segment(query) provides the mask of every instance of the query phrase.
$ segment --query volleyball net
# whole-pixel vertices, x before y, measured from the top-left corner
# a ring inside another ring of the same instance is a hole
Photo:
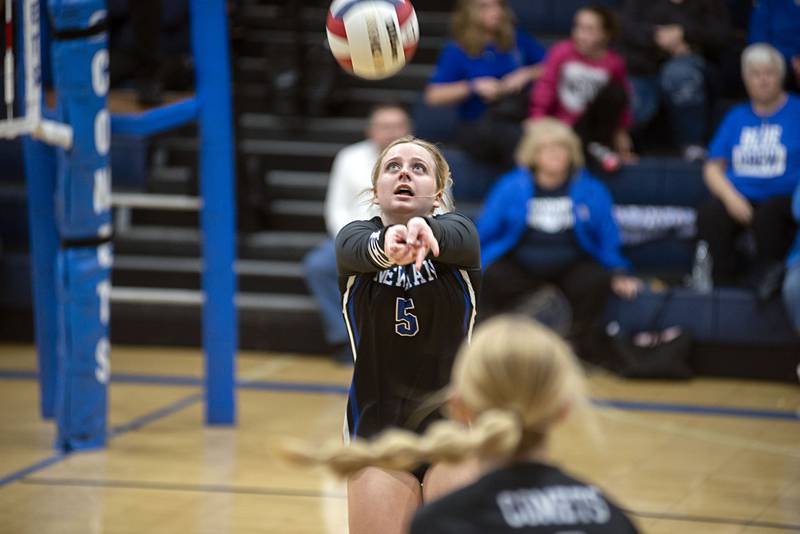
[[[3,98],[5,112],[0,120],[0,139],[23,138],[23,145],[29,218],[35,328],[39,368],[42,416],[54,419],[57,427],[56,448],[68,451],[105,446],[111,347],[109,341],[112,254],[112,207],[110,153],[113,132],[149,136],[196,120],[200,137],[200,215],[203,252],[203,342],[206,359],[206,423],[232,425],[235,421],[234,374],[237,331],[234,297],[236,289],[234,269],[235,231],[234,170],[230,78],[225,0],[191,0],[192,45],[196,71],[196,96],[190,100],[139,114],[112,117],[108,112],[109,66],[106,0],[48,0],[44,6],[37,0],[0,0],[4,3],[5,37]],[[52,107],[46,106],[42,86],[42,67],[50,68],[53,84]]]

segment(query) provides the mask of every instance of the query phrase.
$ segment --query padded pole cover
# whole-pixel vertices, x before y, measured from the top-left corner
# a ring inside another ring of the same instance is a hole
[[[111,236],[110,118],[105,104],[109,85],[105,2],[101,0],[48,0],[49,13],[53,31],[52,38],[53,77],[58,98],[57,106],[58,120],[73,127],[73,145],[69,151],[59,150],[59,166],[56,189],[56,212],[61,243],[57,271],[59,321],[56,414],[58,430],[55,446],[64,450],[78,450],[104,446],[106,438],[107,386],[110,374],[108,325],[109,321],[110,271],[112,256],[109,240]]]

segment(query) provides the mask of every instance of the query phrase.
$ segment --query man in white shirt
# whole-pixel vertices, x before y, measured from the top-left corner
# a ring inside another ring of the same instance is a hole
[[[353,220],[367,220],[379,214],[370,200],[371,173],[381,151],[393,141],[410,133],[410,118],[402,107],[392,104],[379,104],[370,112],[365,140],[348,146],[340,150],[333,163],[325,203],[325,214],[326,226],[330,237],[306,255],[304,259],[304,270],[306,283],[319,304],[326,340],[335,351],[337,361],[352,364],[353,358],[342,314],[336,267],[334,239],[340,229]]]

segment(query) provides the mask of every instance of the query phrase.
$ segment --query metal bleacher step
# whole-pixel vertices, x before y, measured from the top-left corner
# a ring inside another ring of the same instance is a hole
[[[198,290],[163,288],[137,288],[118,286],[111,289],[111,331],[112,343],[126,343],[156,345],[200,346],[202,342],[202,292]],[[316,304],[312,298],[304,295],[268,294],[240,292],[235,299],[239,326],[239,348],[247,350],[261,350],[318,353],[327,351]]]
[[[354,115],[360,115],[365,116],[374,105],[385,102],[397,102],[405,106],[410,109],[414,102],[419,98],[420,90],[398,89],[386,89],[367,87],[352,87],[347,92],[349,98],[343,105],[342,112]]]
[[[329,170],[333,158],[339,150],[348,144],[347,142],[287,140],[243,138],[238,142],[238,149],[244,156],[267,158],[271,168],[298,170],[325,171]],[[167,154],[167,165],[187,167],[191,169],[196,169],[197,165],[199,142],[196,137],[175,137],[165,138],[160,144]]]
[[[329,172],[281,171],[269,171],[266,175],[265,180],[269,193],[269,198],[323,201],[326,193],[329,179]]]
[[[329,171],[334,157],[347,143],[343,142],[323,141],[289,141],[251,138],[240,140],[239,147],[241,152],[250,157],[264,158],[270,168],[290,170],[315,171]]]
[[[237,82],[257,82],[264,83],[268,80],[269,68],[269,62],[265,57],[249,56],[244,56],[236,59],[233,66],[235,70],[235,78]]]
[[[201,256],[200,229],[157,226],[137,226],[116,235],[114,240],[115,254],[124,255],[142,255],[192,257]],[[239,236],[237,257],[245,259],[257,259],[287,261],[301,261],[306,252],[326,239],[327,235],[323,232],[277,231],[271,230],[262,232],[256,232]]]
[[[353,143],[363,139],[367,121],[362,117],[302,117],[282,116],[264,113],[242,113],[238,119],[239,135],[244,139],[276,139],[286,141],[300,141],[329,142],[333,139],[342,143]]]
[[[147,188],[148,192],[156,194],[164,194],[187,195],[191,194],[196,187],[195,180],[195,175],[193,171],[190,167],[157,165],[151,168]]]
[[[204,301],[202,290],[169,288],[149,288],[112,286],[110,299],[113,305],[119,303],[170,306],[200,306]],[[237,310],[296,312],[317,312],[318,308],[314,299],[306,295],[274,294],[250,293],[239,292],[235,298]]]
[[[325,231],[324,210],[324,202],[320,201],[309,200],[275,199],[270,204],[270,213],[273,225],[277,229],[299,229],[309,231]]]
[[[112,275],[114,285],[142,288],[169,287],[169,288],[198,290],[201,286],[202,259],[191,257],[157,256],[144,255],[115,255]],[[238,281],[238,289],[243,292],[286,294],[307,294],[307,289],[304,281],[303,266],[299,261],[285,261],[238,259],[234,266]]]

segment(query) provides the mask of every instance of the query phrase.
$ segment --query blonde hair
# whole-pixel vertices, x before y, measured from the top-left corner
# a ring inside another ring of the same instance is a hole
[[[433,160],[435,167],[436,195],[441,195],[441,206],[435,213],[447,212],[454,210],[454,201],[452,197],[452,188],[453,182],[449,165],[446,159],[439,148],[434,144],[419,138],[409,135],[400,138],[392,142],[385,148],[381,152],[373,167],[371,175],[372,193],[374,200],[374,194],[381,172],[384,158],[389,151],[395,146],[408,143],[417,145],[425,149],[429,154]]]
[[[580,139],[568,125],[554,118],[544,117],[527,123],[522,137],[516,149],[515,159],[518,164],[536,170],[536,162],[543,145],[550,143],[558,143],[565,147],[569,153],[571,172],[573,173],[584,167],[584,158]]]
[[[480,55],[484,48],[489,43],[481,26],[476,5],[477,0],[459,0],[452,17],[452,32],[457,43],[466,51],[469,56],[476,57]],[[495,41],[498,50],[505,52],[512,50],[516,43],[515,28],[515,17],[505,0],[500,0],[504,14],[504,20]]]
[[[424,462],[455,462],[477,455],[482,458],[509,459],[530,450],[542,442],[553,424],[572,406],[587,404],[585,379],[570,348],[558,335],[527,317],[517,316],[500,316],[486,322],[477,329],[471,343],[463,345],[457,356],[452,375],[451,392],[459,395],[465,406],[476,417],[470,428],[451,420],[436,421],[422,436],[403,430],[388,430],[373,440],[358,441],[346,446],[329,444],[320,448],[295,445],[283,451],[289,458],[297,462],[323,464],[341,476],[348,476],[367,466],[399,470],[409,470]]]
[[[779,51],[769,44],[763,43],[750,44],[741,54],[741,68],[743,76],[746,77],[750,69],[755,66],[768,64],[776,68],[780,79],[783,80],[785,76],[786,67],[784,58]]]

